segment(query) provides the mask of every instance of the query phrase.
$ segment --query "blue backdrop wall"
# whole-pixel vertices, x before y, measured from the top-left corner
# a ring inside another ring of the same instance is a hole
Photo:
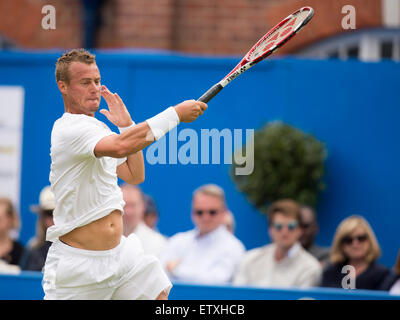
[[[188,127],[196,130],[200,138],[200,129],[259,129],[268,121],[281,120],[314,135],[326,144],[328,154],[325,180],[328,188],[321,194],[317,209],[320,226],[318,242],[323,245],[330,245],[337,225],[350,214],[362,214],[372,225],[383,250],[383,255],[380,261],[390,267],[394,264],[400,245],[399,229],[400,225],[400,171],[398,167],[400,153],[398,145],[400,112],[398,95],[400,74],[400,64],[392,62],[373,63],[285,59],[269,59],[234,81],[210,103],[206,114],[191,124],[180,124],[178,132]],[[102,83],[121,96],[136,122],[141,122],[169,106],[186,99],[195,99],[225,75],[237,63],[238,58],[193,57],[166,53],[131,53],[97,52],[97,60],[102,76]],[[29,211],[30,205],[38,202],[38,195],[42,187],[47,185],[50,165],[49,147],[52,124],[63,112],[63,102],[54,80],[54,65],[60,52],[46,53],[6,52],[0,54],[0,85],[17,85],[25,87],[25,94],[21,191],[22,241],[26,242],[34,235],[36,216]],[[238,192],[229,175],[229,164],[170,164],[146,164],[146,181],[141,185],[144,191],[154,196],[160,211],[159,230],[169,236],[192,227],[190,212],[191,192],[203,183],[217,183],[226,190],[228,205],[235,214],[237,222],[236,234],[248,249],[269,243],[266,220],[247,200],[245,196]],[[97,118],[107,123],[113,130],[117,130],[99,113]],[[178,150],[186,141],[177,141]],[[100,107],[107,106],[103,100]]]

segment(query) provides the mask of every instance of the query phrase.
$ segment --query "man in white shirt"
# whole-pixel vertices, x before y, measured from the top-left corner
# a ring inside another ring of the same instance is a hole
[[[151,254],[158,257],[165,246],[167,241],[165,237],[158,232],[148,227],[143,220],[146,207],[145,208],[144,196],[141,189],[137,186],[133,186],[128,184],[121,185],[121,188],[125,204],[124,208],[123,223],[123,233],[125,237],[129,236],[132,232],[136,234],[141,241],[145,254]]]
[[[247,252],[240,265],[233,282],[235,285],[265,287],[300,287],[304,288],[318,285],[320,281],[322,270],[321,266],[317,259],[307,252],[298,242],[301,235],[300,222],[300,208],[294,200],[285,199],[272,203],[268,211],[269,233],[273,243],[260,248],[253,249]]]
[[[130,184],[138,184],[144,180],[144,166],[142,149],[159,139],[182,121],[187,122],[194,121],[207,108],[206,104],[192,100],[168,108],[159,114],[139,124],[135,124],[120,97],[100,84],[100,72],[96,64],[94,55],[83,49],[74,49],[62,55],[56,63],[56,81],[64,101],[65,114],[54,123],[51,138],[51,168],[50,177],[51,187],[56,199],[56,206],[53,213],[54,225],[47,229],[46,240],[53,242],[49,250],[44,268],[43,285],[46,299],[166,299],[172,285],[155,257],[144,255],[139,239],[133,235],[126,238],[122,234],[122,218],[124,202],[118,183],[118,177]],[[94,117],[99,107],[101,96],[106,100],[109,109],[99,110],[108,120],[119,128],[120,134],[113,133],[105,124]]]
[[[219,284],[228,283],[231,279],[245,251],[243,244],[228,230],[224,224],[224,219],[227,212],[224,191],[218,186],[212,184],[205,185],[195,190],[192,201],[192,219],[196,227],[194,230],[179,233],[170,238],[165,249],[160,258],[163,266],[173,280],[196,283],[209,284]]]

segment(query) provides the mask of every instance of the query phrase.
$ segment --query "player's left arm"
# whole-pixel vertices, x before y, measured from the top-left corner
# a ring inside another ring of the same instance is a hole
[[[128,156],[126,161],[117,167],[117,174],[119,178],[130,184],[135,185],[142,183],[145,179],[145,171],[143,153],[142,151],[138,151],[138,152]]]
[[[102,95],[107,103],[109,110],[103,109],[99,111],[107,117],[109,121],[120,128],[130,127],[133,123],[133,122],[129,113],[121,98],[115,92],[114,94],[109,91],[107,87],[102,86]],[[126,161],[117,167],[117,174],[119,178],[130,184],[136,185],[142,183],[145,178],[145,171],[143,153],[141,150],[128,156]]]

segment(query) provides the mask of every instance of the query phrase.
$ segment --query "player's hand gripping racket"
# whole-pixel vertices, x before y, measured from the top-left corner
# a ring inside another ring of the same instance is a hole
[[[275,51],[290,39],[303,27],[310,21],[314,14],[314,10],[310,7],[303,7],[290,15],[274,27],[259,40],[249,51],[234,69],[228,74],[218,83],[213,86],[197,100],[207,103],[217,94],[228,84],[239,75],[267,57]]]

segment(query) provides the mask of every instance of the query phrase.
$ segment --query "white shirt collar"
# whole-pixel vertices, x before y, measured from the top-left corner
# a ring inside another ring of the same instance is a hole
[[[279,261],[284,261],[284,260],[293,258],[297,253],[300,249],[300,245],[297,241],[288,251],[285,257],[281,260]],[[274,255],[277,248],[277,246],[274,242],[273,245],[273,249]],[[268,245],[266,245],[265,247],[267,250],[268,246]]]
[[[147,227],[146,229],[147,226],[142,220],[133,230],[132,232],[135,233],[137,233],[146,231]]]
[[[223,225],[222,225],[207,233],[200,236],[199,230],[196,226],[195,230],[195,234],[194,235],[196,239],[203,239],[212,238],[216,236],[222,232],[222,231],[227,228]]]
[[[300,245],[297,241],[289,250],[287,254],[287,257],[290,258],[294,257],[296,254],[300,249]]]

